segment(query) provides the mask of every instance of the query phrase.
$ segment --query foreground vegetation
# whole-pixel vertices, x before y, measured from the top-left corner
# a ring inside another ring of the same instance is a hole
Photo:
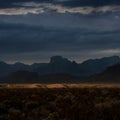
[[[47,88],[34,88],[30,89],[26,88],[20,89],[22,88],[12,88],[14,89],[2,88],[0,90],[0,120],[120,120],[120,88],[116,88],[112,87],[108,88],[97,88],[93,87],[87,88],[69,88],[65,87],[67,88],[58,88],[60,89],[54,88],[51,89]]]

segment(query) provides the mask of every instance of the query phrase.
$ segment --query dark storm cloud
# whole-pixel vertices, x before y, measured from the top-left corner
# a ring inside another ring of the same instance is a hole
[[[22,24],[1,23],[0,26],[0,59],[11,63],[19,61],[28,63],[39,62],[43,62],[48,61],[51,56],[56,55],[62,55],[62,56],[77,60],[79,62],[86,59],[90,58],[101,57],[115,54],[119,55],[120,51],[119,47],[120,45],[120,39],[119,41],[120,35],[120,29],[114,30],[93,30],[89,29],[73,28],[72,29],[66,28],[59,28],[49,27],[37,26]]]
[[[71,7],[86,6],[93,6],[95,7],[109,5],[119,5],[120,3],[120,1],[118,0],[0,0],[0,8],[6,8],[15,7],[15,6],[13,3],[26,2],[31,2],[46,3],[61,4],[61,5]],[[18,6],[16,6],[16,7],[20,7]]]
[[[85,6],[91,6],[95,7],[109,5],[119,5],[120,3],[120,1],[118,0],[67,0],[69,1],[64,1],[60,3],[65,6],[72,7]],[[56,0],[56,1],[57,1],[58,0]]]
[[[31,1],[36,2],[42,3],[45,2],[49,2],[51,0],[0,0],[0,8],[6,8],[17,7],[21,7],[18,5],[14,5],[14,3],[27,2],[33,2]]]
[[[76,28],[71,29],[59,28],[60,29],[37,26],[33,26],[22,24],[15,24],[1,23],[0,26],[1,30],[0,28],[0,53],[23,53],[27,52],[50,51],[48,52],[59,51],[76,51],[95,50],[99,50],[110,49],[119,48],[120,44],[119,37],[120,39],[120,30],[108,31],[104,31],[86,29]]]

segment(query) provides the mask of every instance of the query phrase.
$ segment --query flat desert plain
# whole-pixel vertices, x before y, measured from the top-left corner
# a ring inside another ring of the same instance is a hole
[[[108,83],[110,84],[104,83],[106,84],[102,83],[96,83],[98,84],[94,83],[82,83],[78,84],[0,84],[0,88],[120,88],[120,84],[114,83]]]

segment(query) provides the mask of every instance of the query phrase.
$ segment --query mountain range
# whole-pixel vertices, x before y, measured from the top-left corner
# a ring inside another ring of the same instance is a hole
[[[27,65],[22,63],[8,64],[4,62],[0,62],[0,82],[3,83],[62,83],[66,82],[64,83],[70,82],[68,83],[80,82],[84,82],[84,80],[98,82],[114,80],[112,79],[115,78],[117,79],[114,81],[119,81],[120,75],[119,73],[120,69],[120,58],[119,56],[103,57],[105,58],[96,59],[92,59],[85,61],[81,63],[76,63],[78,62],[68,60],[68,59],[61,56],[54,56],[50,59],[49,63],[35,63],[31,65]],[[117,72],[119,74],[114,74]]]
[[[120,63],[109,67],[105,70],[102,72],[91,76],[87,78],[88,83],[89,82],[93,82],[94,84],[94,82],[103,83],[120,83]]]

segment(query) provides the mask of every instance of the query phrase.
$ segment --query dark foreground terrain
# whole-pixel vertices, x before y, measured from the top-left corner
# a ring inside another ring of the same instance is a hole
[[[73,88],[68,88],[67,86],[63,88],[1,88],[0,91],[0,120],[120,120],[120,87],[83,87],[77,88],[79,87]]]

